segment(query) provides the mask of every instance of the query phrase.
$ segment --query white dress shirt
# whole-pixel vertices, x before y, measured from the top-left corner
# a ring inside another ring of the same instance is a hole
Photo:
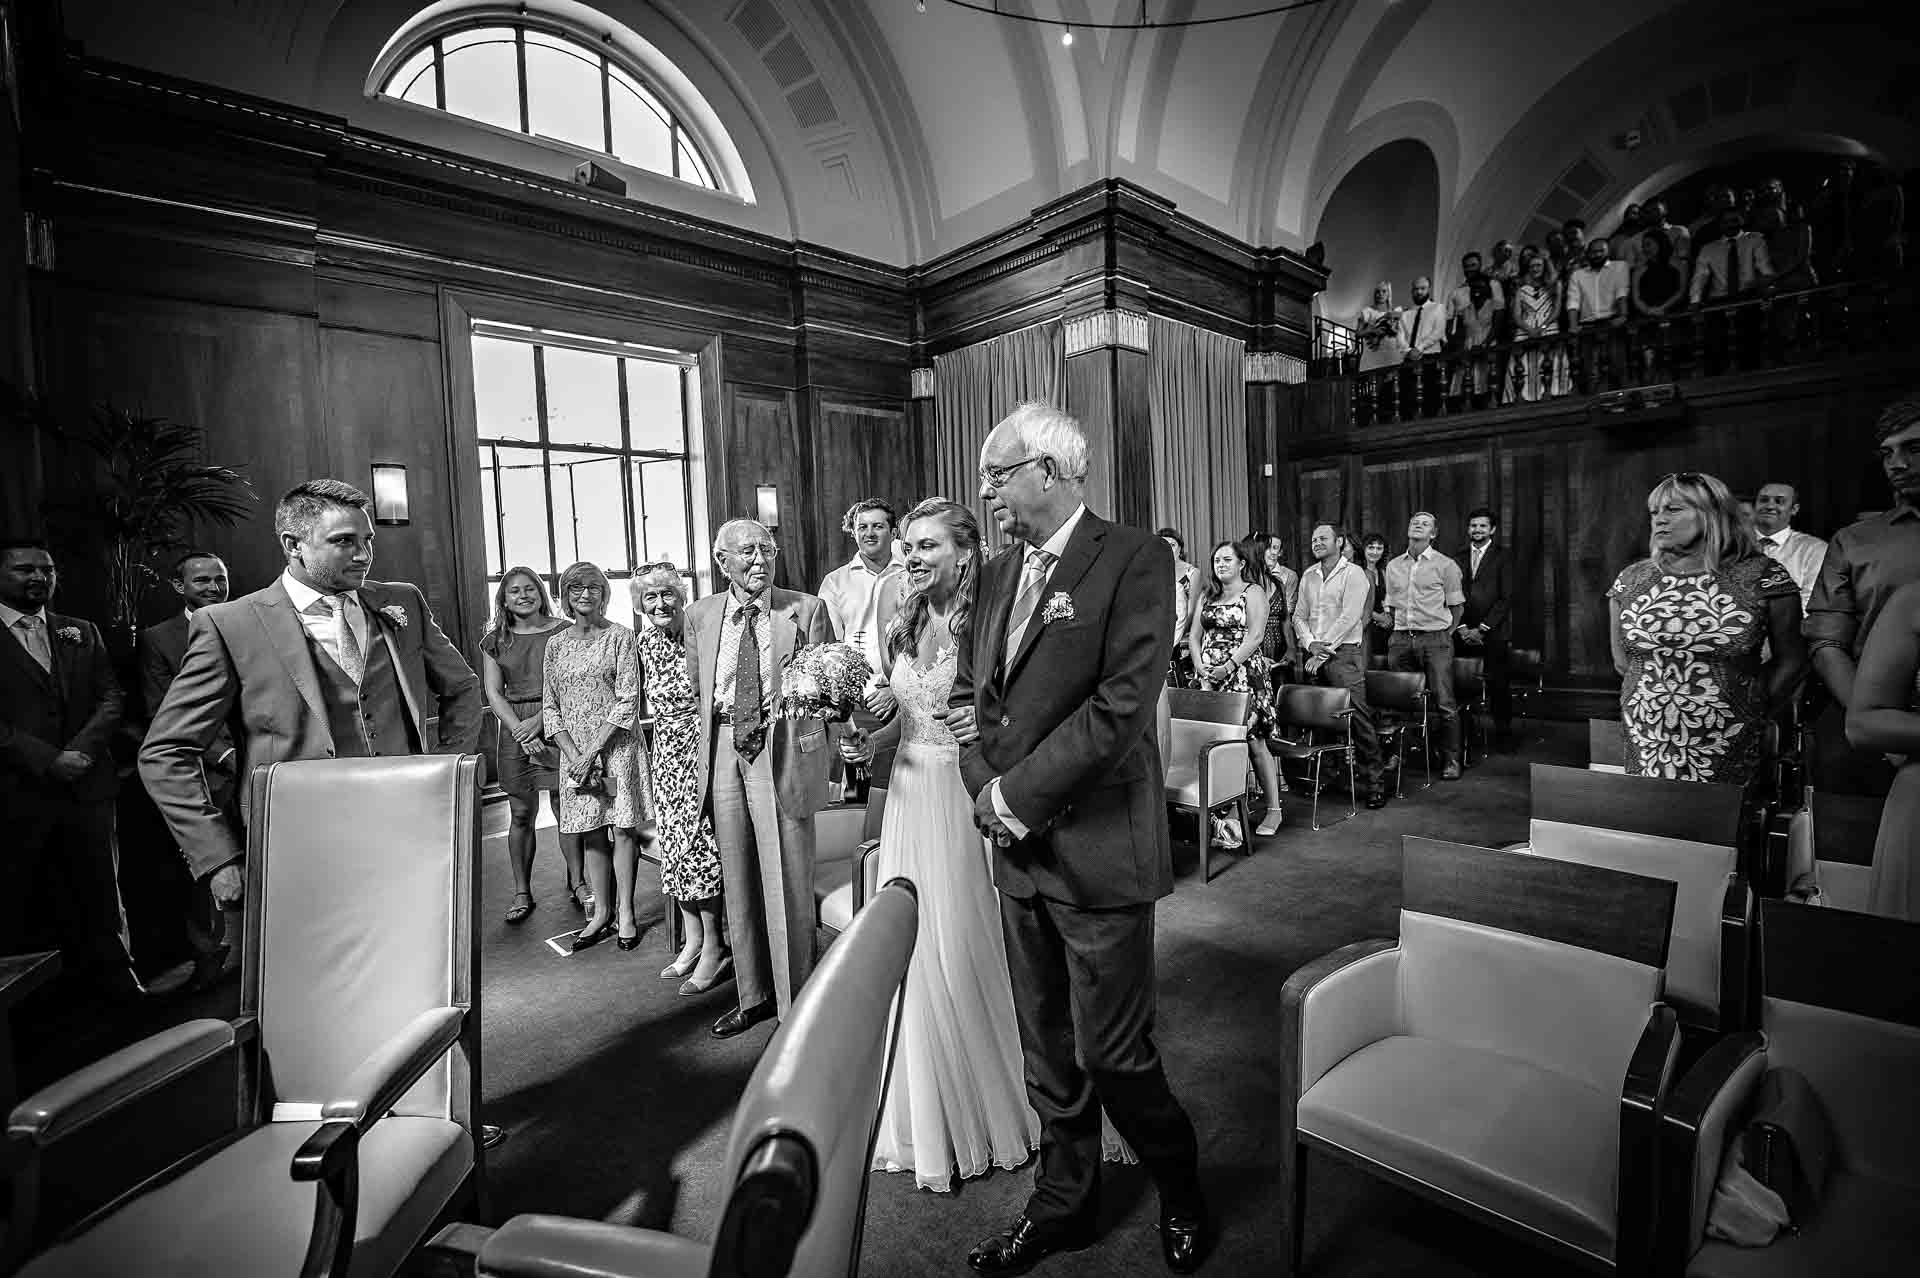
[[[1695,258],[1689,296],[1693,304],[1730,300],[1727,287],[1731,282],[1730,253],[1738,252],[1740,294],[1745,293],[1773,277],[1774,273],[1765,238],[1757,233],[1742,231],[1731,248],[1724,237],[1703,245]]]
[[[1571,272],[1568,293],[1568,309],[1574,311],[1580,323],[1589,323],[1610,318],[1615,314],[1617,304],[1625,301],[1630,297],[1631,271],[1626,261],[1609,260],[1599,268],[1583,265]]]
[[[716,710],[731,710],[742,628],[734,620],[742,605],[736,592],[729,586],[723,611],[721,636],[716,664],[713,701]],[[770,605],[772,591],[771,586],[753,601],[759,609],[752,622],[760,659],[762,695],[770,711],[774,684],[774,666],[771,640]]]
[[[1298,603],[1293,615],[1294,628],[1304,650],[1317,642],[1325,643],[1335,650],[1361,641],[1371,595],[1371,584],[1365,572],[1342,558],[1330,574],[1318,563],[1309,567],[1300,577]]]
[[[341,655],[336,616],[344,616],[351,628],[364,662],[368,653],[369,639],[369,620],[355,590],[342,593],[343,607],[339,615],[326,605],[315,611],[312,606],[324,597],[322,593],[295,578],[290,572],[282,572],[281,583],[295,609],[301,624],[311,639],[322,648],[335,663],[345,670]]]
[[[1781,563],[1800,589],[1804,615],[1826,556],[1827,543],[1822,539],[1789,527],[1771,535],[1762,535],[1758,539],[1762,552]]]
[[[12,635],[43,670],[51,672],[51,647],[53,641],[44,607],[31,613],[22,612],[0,603],[0,627]],[[36,627],[23,627],[18,625],[23,617],[38,617],[40,624]]]
[[[1055,533],[1043,545],[1023,551],[1023,557],[1033,549],[1042,550],[1053,556],[1052,563],[1057,565],[1087,508],[1081,503]],[[996,777],[988,782],[987,789],[996,812],[1003,824],[1018,838],[1025,838],[1029,832],[1028,827],[1016,817],[1001,795],[1000,778]],[[1018,649],[1017,645],[1024,633],[1024,627],[1020,634],[1009,634],[1005,653],[1009,659]],[[1040,609],[1036,607],[1034,617],[1039,617]]]
[[[905,562],[899,543],[894,541],[888,564],[876,573],[859,553],[849,562],[829,572],[823,580],[818,593],[826,607],[836,638],[857,648],[867,660],[878,681],[883,666],[882,653],[883,636],[879,622],[879,607],[887,588],[899,589],[904,578]]]
[[[1408,308],[1401,315],[1401,336],[1407,348],[1423,355],[1439,353],[1442,349],[1446,333],[1446,317],[1444,307],[1437,301],[1431,298],[1424,302]]]

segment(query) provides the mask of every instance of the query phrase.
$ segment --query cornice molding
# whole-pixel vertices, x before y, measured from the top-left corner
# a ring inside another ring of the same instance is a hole
[[[1064,323],[1064,353],[1068,358],[1106,348],[1128,349],[1144,352],[1150,351],[1148,315],[1114,308],[1067,319]]]
[[[914,399],[932,399],[935,395],[934,368],[929,365],[910,369],[910,397]]]
[[[1243,356],[1243,378],[1248,384],[1273,383],[1292,385],[1303,384],[1307,379],[1308,368],[1307,361],[1296,356],[1275,352],[1250,352]]]

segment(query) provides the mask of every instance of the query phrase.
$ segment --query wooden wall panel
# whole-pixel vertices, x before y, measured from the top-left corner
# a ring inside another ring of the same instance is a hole
[[[778,585],[811,592],[819,581],[817,550],[801,479],[810,460],[792,392],[774,392],[729,384],[725,391],[728,404],[725,448],[729,466],[724,481],[725,501],[709,514],[715,533],[729,519],[756,515],[756,487],[770,484],[778,490],[782,519],[776,537],[781,559],[774,577]]]
[[[1309,545],[1312,525],[1337,517],[1349,504],[1350,483],[1346,465],[1338,461],[1328,464],[1303,464],[1296,467],[1293,486],[1297,495],[1290,524],[1282,523],[1268,526],[1280,531],[1291,527],[1293,533],[1287,538],[1289,549]]]
[[[1492,480],[1489,449],[1483,448],[1368,462],[1362,466],[1360,517],[1363,527],[1381,532],[1395,552],[1404,548],[1407,522],[1418,510],[1433,513],[1439,526],[1435,546],[1450,556],[1465,544],[1467,512],[1490,501]]]
[[[812,478],[813,561],[819,570],[805,588],[812,592],[827,572],[852,557],[852,541],[841,529],[842,518],[853,502],[875,496],[888,502],[902,516],[928,492],[919,469],[920,455],[904,409],[893,409],[821,399],[814,420]]]
[[[1089,445],[1089,471],[1085,488],[1085,503],[1104,517],[1124,523],[1115,491],[1117,437],[1116,408],[1116,350],[1101,348],[1065,360],[1065,409],[1079,420]],[[1151,507],[1150,455],[1146,463],[1149,473],[1146,507]],[[1137,412],[1144,417],[1146,409],[1142,384]]]

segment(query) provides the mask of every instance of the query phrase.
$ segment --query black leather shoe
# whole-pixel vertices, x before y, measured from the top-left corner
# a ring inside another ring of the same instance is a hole
[[[1211,1248],[1213,1237],[1209,1218],[1203,1207],[1197,1214],[1163,1213],[1160,1222],[1162,1253],[1168,1269],[1175,1274],[1192,1274],[1200,1268]]]
[[[766,1001],[749,1008],[731,1010],[716,1020],[711,1027],[713,1037],[724,1039],[734,1037],[763,1022],[774,1018],[776,1014],[775,1004],[771,1001]]]
[[[1048,1256],[1058,1252],[1083,1250],[1096,1240],[1090,1228],[1059,1224],[1042,1224],[1034,1222],[1022,1214],[1007,1231],[993,1236],[976,1245],[968,1254],[967,1263],[974,1272],[991,1275],[1023,1275]]]
[[[596,945],[616,934],[613,925],[607,925],[594,932],[577,934],[570,945],[570,951],[576,953]]]
[[[1384,807],[1388,801],[1388,793],[1383,789],[1376,789],[1368,793],[1365,802],[1368,809],[1375,810]]]
[[[498,1125],[482,1124],[479,1129],[481,1144],[483,1149],[491,1149],[499,1145],[505,1138],[505,1130]]]

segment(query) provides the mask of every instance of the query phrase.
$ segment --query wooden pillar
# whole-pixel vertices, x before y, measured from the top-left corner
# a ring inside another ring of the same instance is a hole
[[[1092,450],[1087,487],[1088,507],[1118,522],[1146,528],[1153,526],[1153,454],[1148,404],[1147,316],[1134,312],[1104,309],[1065,321],[1065,409],[1080,420]]]
[[[1296,526],[1301,518],[1290,466],[1290,440],[1299,431],[1305,406],[1305,363],[1296,357],[1270,352],[1248,353],[1245,358],[1249,503],[1252,526],[1282,533],[1290,546],[1303,542],[1303,531]]]

